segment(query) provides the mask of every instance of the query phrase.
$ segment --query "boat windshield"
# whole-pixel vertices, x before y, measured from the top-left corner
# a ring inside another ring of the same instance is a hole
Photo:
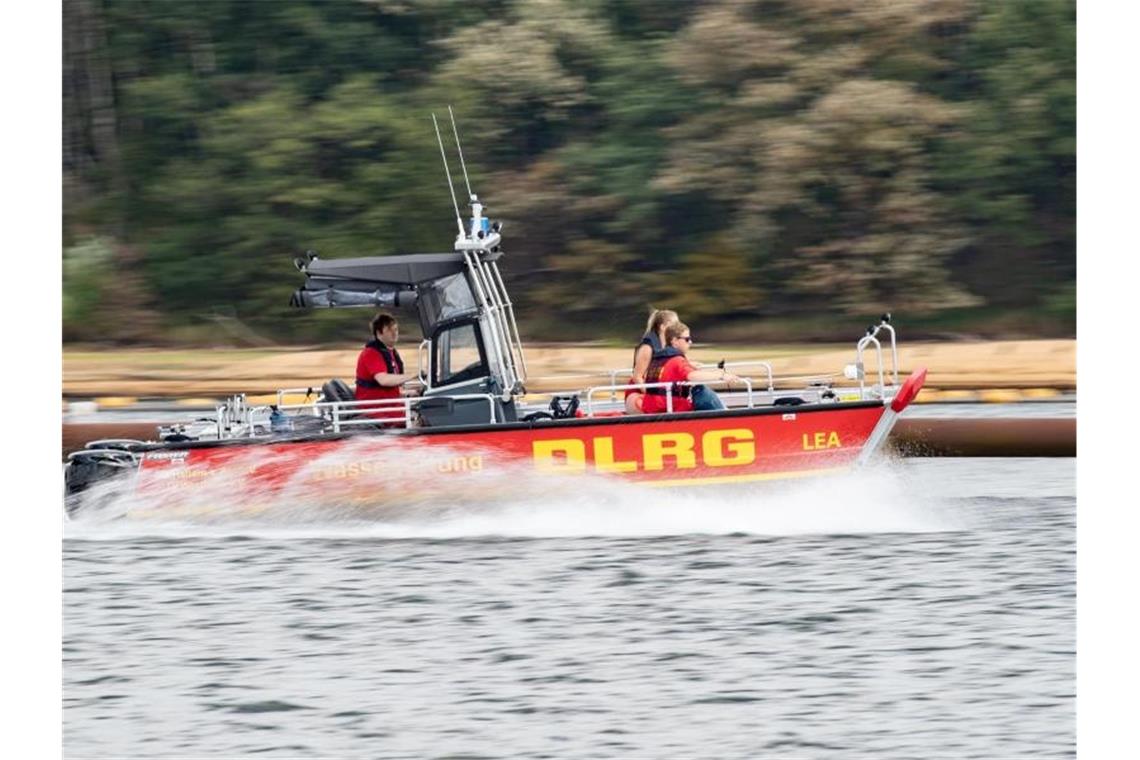
[[[420,284],[418,302],[421,313],[421,323],[426,332],[430,332],[435,325],[477,312],[477,307],[474,295],[469,284],[465,273],[460,272],[443,278]]]

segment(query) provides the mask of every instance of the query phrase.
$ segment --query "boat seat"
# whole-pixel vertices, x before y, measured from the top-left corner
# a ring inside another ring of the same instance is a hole
[[[323,384],[321,390],[322,396],[325,401],[332,402],[349,402],[355,400],[355,394],[346,383],[338,378],[334,378]]]
[[[352,402],[356,400],[354,392],[346,383],[338,378],[333,378],[321,386],[321,401],[328,402]],[[361,411],[350,407],[341,409],[339,416],[342,420],[347,420],[360,417]],[[325,419],[331,419],[333,413],[327,409],[322,412]]]

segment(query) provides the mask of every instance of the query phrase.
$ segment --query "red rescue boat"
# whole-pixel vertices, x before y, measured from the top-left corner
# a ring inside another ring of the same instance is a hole
[[[897,417],[922,388],[926,372],[920,369],[900,383],[895,330],[886,314],[857,341],[853,363],[834,376],[809,378],[796,388],[778,387],[769,363],[762,361],[721,364],[743,378],[743,388],[704,383],[719,391],[725,410],[627,415],[621,398],[626,370],[603,372],[597,385],[545,393],[528,392],[525,357],[512,306],[497,265],[502,253],[500,224],[484,217],[482,203],[471,193],[471,217],[466,227],[455,210],[459,232],[452,252],[324,260],[312,253],[294,262],[306,280],[290,301],[296,307],[380,307],[412,311],[425,337],[418,353],[420,396],[358,403],[342,381],[324,381],[319,394],[310,389],[282,389],[274,405],[252,406],[240,395],[220,406],[214,419],[158,428],[156,441],[97,441],[70,455],[66,476],[66,504],[71,515],[104,495],[103,482],[124,483],[153,512],[191,508],[196,499],[233,496],[268,506],[292,492],[336,504],[395,502],[426,494],[446,499],[480,495],[497,498],[527,473],[562,476],[591,474],[651,486],[703,486],[815,475],[864,464],[882,446]],[[657,383],[645,387],[664,387],[668,410],[681,386]],[[296,390],[308,391],[312,400],[288,404]],[[869,352],[877,359],[869,373],[862,358]],[[376,419],[376,405],[387,407],[383,422]]]

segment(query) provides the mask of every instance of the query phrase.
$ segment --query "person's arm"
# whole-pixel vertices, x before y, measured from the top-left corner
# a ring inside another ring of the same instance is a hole
[[[383,387],[394,387],[402,385],[410,380],[414,379],[418,376],[413,373],[389,373],[385,371],[381,371],[374,374],[374,379],[377,384]]]
[[[687,376],[687,381],[693,383],[706,382],[725,381],[730,385],[734,383],[744,383],[740,377],[725,370],[716,368],[693,369]]]
[[[635,358],[632,376],[634,384],[640,384],[645,382],[645,376],[649,366],[652,356],[652,350],[650,346],[646,344],[640,344],[635,352]]]

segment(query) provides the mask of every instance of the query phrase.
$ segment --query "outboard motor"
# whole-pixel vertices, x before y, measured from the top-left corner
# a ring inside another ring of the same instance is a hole
[[[82,494],[98,483],[108,482],[132,470],[137,466],[138,460],[135,454],[124,449],[98,448],[78,451],[70,453],[64,475],[65,508],[69,517],[84,505]]]

